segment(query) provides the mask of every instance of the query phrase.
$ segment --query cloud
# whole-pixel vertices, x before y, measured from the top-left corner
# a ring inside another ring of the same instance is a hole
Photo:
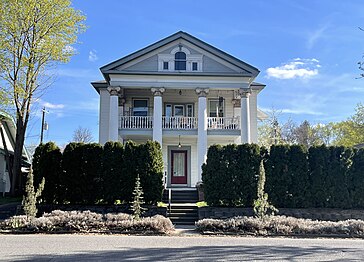
[[[49,109],[63,109],[65,107],[64,104],[54,104],[47,102],[43,102],[43,104],[42,102],[43,106]]]
[[[309,34],[307,41],[307,48],[310,49],[311,49],[318,40],[323,37],[324,33],[328,28],[329,27],[328,24],[322,26],[316,30],[310,33]]]
[[[308,59],[296,58],[280,66],[268,68],[266,71],[268,78],[272,77],[273,78],[284,79],[305,78],[309,78],[318,74],[318,68],[320,68],[319,62],[316,58]]]
[[[90,62],[94,62],[98,60],[98,58],[96,50],[91,50],[89,53],[88,59]]]

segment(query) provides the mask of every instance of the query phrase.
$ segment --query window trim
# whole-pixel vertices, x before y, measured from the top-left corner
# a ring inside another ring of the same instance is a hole
[[[211,117],[211,102],[213,101],[219,103],[219,98],[209,98],[208,101],[208,117]],[[226,115],[225,112],[225,98],[223,97],[222,109],[223,113],[222,111],[223,116],[218,116],[218,112],[216,112],[216,116],[214,117],[224,117]]]

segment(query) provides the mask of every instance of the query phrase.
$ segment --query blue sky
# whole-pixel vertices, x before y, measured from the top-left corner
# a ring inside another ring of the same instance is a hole
[[[364,32],[357,27],[364,27],[364,2],[359,0],[316,0],[296,1],[292,0],[218,1],[170,1],[160,1],[74,0],[73,5],[87,16],[87,31],[79,36],[79,42],[73,46],[77,52],[68,64],[57,66],[57,77],[52,86],[34,106],[35,114],[28,127],[27,144],[39,143],[41,106],[46,106],[48,113],[45,118],[49,125],[49,130],[45,132],[45,141],[53,140],[61,145],[69,142],[75,129],[79,126],[90,129],[96,142],[98,138],[98,95],[89,82],[102,79],[99,67],[129,54],[176,32],[182,30],[260,69],[257,81],[267,85],[258,98],[258,104],[261,109],[268,111],[273,108],[282,112],[281,116],[282,120],[291,117],[296,123],[306,119],[313,123],[343,120],[354,113],[354,109],[357,103],[364,102],[364,79],[356,79],[360,72],[356,65],[364,53]]]

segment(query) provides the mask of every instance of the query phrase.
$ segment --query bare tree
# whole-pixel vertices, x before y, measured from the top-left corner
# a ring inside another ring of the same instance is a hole
[[[79,126],[74,132],[73,135],[72,142],[89,143],[93,141],[92,131],[91,133],[90,129]]]

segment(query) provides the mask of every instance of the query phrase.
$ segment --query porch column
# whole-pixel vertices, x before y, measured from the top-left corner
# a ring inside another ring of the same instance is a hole
[[[198,168],[198,173],[197,182],[202,180],[201,173],[202,175],[202,166],[205,162],[207,157],[207,104],[206,97],[209,91],[209,89],[205,89],[197,88],[196,91],[199,97],[198,98],[198,131],[197,146],[198,156],[197,160]]]
[[[249,103],[250,89],[241,89],[239,90],[241,101],[241,143],[251,143],[250,126],[250,110]]]
[[[153,120],[153,141],[158,141],[162,148],[162,107],[163,109],[162,101],[162,95],[165,90],[164,88],[151,88],[151,90],[154,96]]]
[[[119,118],[118,113],[118,101],[119,99],[118,94],[120,90],[120,87],[113,87],[111,86],[107,88],[110,94],[110,104],[109,123],[109,134],[108,141],[118,141]]]

